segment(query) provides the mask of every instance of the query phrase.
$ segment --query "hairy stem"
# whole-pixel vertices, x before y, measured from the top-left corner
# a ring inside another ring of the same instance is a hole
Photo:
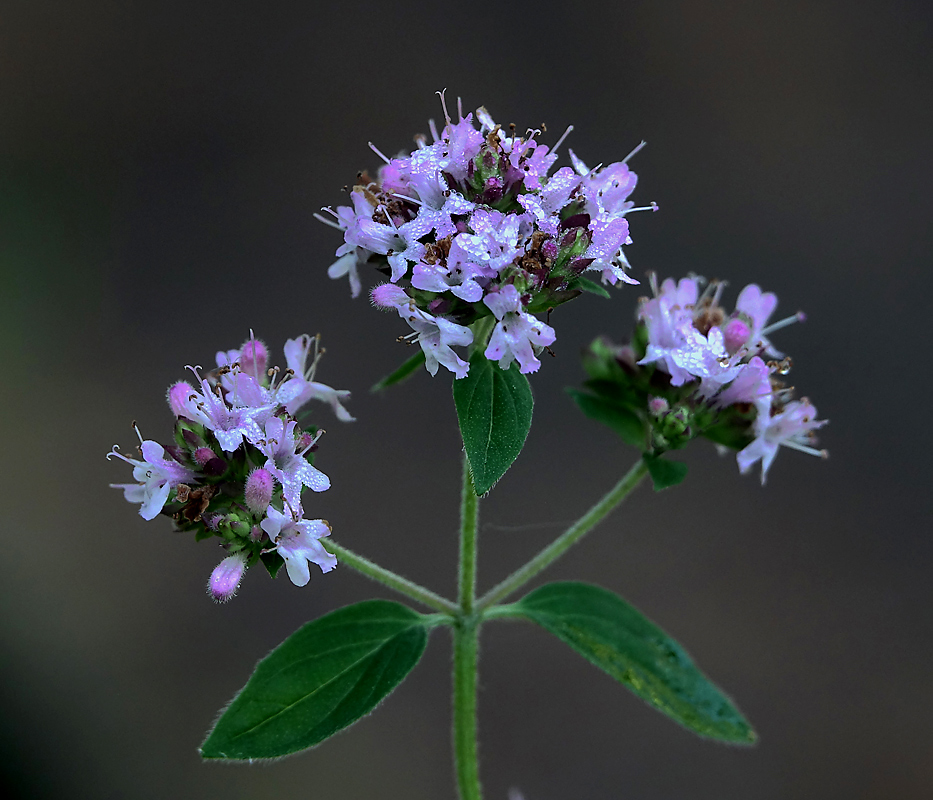
[[[605,495],[576,522],[548,546],[478,600],[475,605],[476,611],[480,613],[497,603],[523,586],[560,557],[603,519],[635,489],[647,473],[647,467],[643,459],[639,459],[611,490]]]
[[[384,568],[338,544],[331,539],[326,539],[325,545],[327,550],[336,556],[340,562],[368,577],[426,606],[449,616],[457,615],[458,608],[454,603],[427,589],[389,570]]]
[[[453,630],[453,737],[455,768],[460,800],[481,800],[478,765],[477,710],[478,635],[480,622],[473,613],[475,602],[478,508],[479,501],[474,489],[469,461],[464,454],[461,506],[460,554],[458,578],[459,615]]]
[[[479,500],[474,489],[471,470],[468,457],[464,453],[463,462],[463,478],[461,500],[461,523],[458,601],[461,612],[465,615],[472,615],[475,598],[478,512]]]
[[[479,622],[475,620],[464,620],[453,628],[453,716],[453,738],[456,774],[460,800],[481,800],[482,795],[478,767],[477,711],[478,639]]]

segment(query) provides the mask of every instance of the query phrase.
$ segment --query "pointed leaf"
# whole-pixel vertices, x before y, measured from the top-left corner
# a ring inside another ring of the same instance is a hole
[[[654,490],[659,491],[677,485],[685,479],[688,471],[687,465],[681,462],[670,460],[662,457],[645,454],[643,457],[654,485]]]
[[[641,419],[632,411],[603,397],[592,395],[573,388],[568,388],[567,391],[587,417],[607,425],[613,429],[625,442],[640,449],[644,449],[646,444],[646,437],[645,426]]]
[[[417,352],[407,360],[394,371],[373,385],[370,390],[373,393],[377,393],[391,386],[402,382],[412,375],[417,369],[425,363],[425,352],[419,348]]]
[[[574,288],[580,289],[586,292],[594,294],[607,299],[611,299],[610,293],[600,284],[583,277],[580,277],[572,284]]]
[[[471,466],[475,490],[480,495],[487,493],[507,470],[521,451],[528,434],[532,420],[533,398],[529,383],[514,361],[509,370],[502,370],[477,350],[470,360],[470,370],[465,378],[453,382],[453,395],[463,441]]]
[[[273,551],[271,552],[262,553],[259,557],[262,563],[269,573],[272,578],[275,578],[278,572],[285,563],[283,557],[278,553]]]
[[[398,603],[373,599],[343,608],[304,625],[262,660],[243,689],[225,711],[201,747],[203,758],[246,759],[279,757],[314,746],[373,710],[404,678],[420,659],[428,638],[422,616]]]
[[[725,694],[699,671],[681,646],[620,597],[603,588],[579,582],[560,582],[546,585],[532,592],[513,607],[517,612],[548,630],[598,667],[623,684],[648,703],[699,735],[737,744],[752,744],[757,737],[749,724]]]

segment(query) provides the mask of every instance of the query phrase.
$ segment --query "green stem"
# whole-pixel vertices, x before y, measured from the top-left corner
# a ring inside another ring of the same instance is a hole
[[[351,551],[328,538],[324,543],[329,551],[337,557],[339,561],[366,576],[426,606],[449,616],[457,615],[458,608],[454,603],[427,589]]]
[[[453,733],[455,764],[460,800],[481,800],[482,795],[478,771],[477,720],[478,624],[477,620],[463,620],[453,628],[454,688],[453,694],[454,710]]]
[[[476,573],[478,511],[479,500],[475,492],[468,458],[464,454],[461,505],[460,555],[458,579],[459,613],[453,632],[453,737],[455,768],[460,800],[480,800],[482,796],[478,769],[477,704],[478,640],[480,621],[474,614]]]
[[[477,612],[481,613],[520,588],[561,556],[604,518],[632,492],[648,472],[644,459],[639,459],[617,484],[574,524],[522,567],[515,571],[476,602],[475,608]]]
[[[485,349],[497,319],[491,314],[490,314],[476,321],[470,326],[473,331],[474,337],[473,341],[468,351],[468,359],[475,351]]]
[[[475,598],[478,512],[478,498],[474,489],[468,457],[464,453],[463,462],[463,479],[461,499],[461,525],[459,575],[459,608],[464,615],[472,615]]]

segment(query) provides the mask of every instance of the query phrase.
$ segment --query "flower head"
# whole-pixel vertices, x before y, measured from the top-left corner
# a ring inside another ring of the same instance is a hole
[[[345,241],[337,250],[338,261],[328,270],[332,277],[350,276],[353,296],[359,294],[358,266],[367,262],[383,272],[402,293],[389,301],[388,290],[377,287],[386,302],[373,295],[375,305],[395,308],[413,330],[425,353],[426,368],[435,375],[440,364],[462,378],[470,366],[453,348],[474,343],[469,329],[488,330],[487,325],[476,325],[515,290],[521,299],[521,308],[509,310],[514,327],[496,316],[495,341],[476,343],[505,369],[516,358],[527,373],[541,366],[534,352],[556,340],[555,330],[537,316],[579,295],[591,283],[583,276],[590,273],[609,285],[632,284],[623,247],[631,242],[627,213],[637,210],[628,198],[638,181],[624,159],[600,170],[589,171],[575,156],[570,159],[575,168],[558,166],[560,140],[552,147],[541,142],[541,130],[505,132],[484,108],[464,115],[458,101],[457,118],[452,118],[441,92],[444,123],[440,128],[430,121],[431,139],[416,136],[417,150],[389,158],[370,145],[384,163],[374,178],[363,172],[350,194],[351,205],[339,206],[318,218],[343,232]]]
[[[323,430],[303,425],[292,415],[313,398],[330,404],[340,420],[352,420],[343,403],[350,394],[312,381],[320,356],[319,337],[301,336],[286,343],[287,370],[268,368],[269,352],[264,344],[252,336],[238,349],[217,352],[218,368],[202,376],[198,368],[191,368],[201,389],[183,381],[173,384],[168,393],[168,403],[176,417],[174,442],[165,446],[140,437],[140,458],[128,458],[115,447],[107,457],[116,457],[132,465],[135,484],[112,484],[131,502],[140,504],[140,515],[149,520],[161,514],[171,517],[177,528],[195,532],[197,539],[218,537],[228,554],[212,572],[208,585],[209,594],[221,603],[233,597],[247,567],[261,561],[273,575],[283,562],[292,581],[303,586],[309,579],[307,564],[312,560],[328,572],[337,561],[316,542],[330,531],[322,520],[301,520],[301,495],[305,486],[318,493],[329,488],[331,482],[311,461]]]
[[[654,454],[681,447],[701,434],[719,445],[735,449],[742,473],[761,460],[763,482],[780,445],[816,455],[826,454],[814,448],[814,431],[826,424],[816,419],[816,409],[806,401],[792,401],[793,389],[784,385],[780,378],[790,370],[790,359],[764,361],[762,354],[776,354],[766,335],[803,318],[802,313],[768,326],[767,321],[778,300],[752,283],[739,293],[735,311],[728,313],[720,304],[725,284],[719,281],[707,283],[697,276],[660,283],[651,275],[652,297],[640,301],[638,323],[631,345],[616,347],[600,339],[592,344],[584,363],[592,379],[587,388],[603,401],[626,410],[628,440],[642,438],[632,414],[642,425],[644,452]]]

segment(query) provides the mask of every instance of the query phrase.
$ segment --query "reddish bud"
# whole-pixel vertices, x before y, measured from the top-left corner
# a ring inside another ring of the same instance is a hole
[[[208,592],[214,600],[220,603],[226,602],[234,596],[246,569],[246,560],[244,555],[239,553],[223,559],[213,571],[208,582]]]
[[[248,477],[245,487],[245,501],[248,508],[256,514],[263,514],[268,507],[272,497],[274,485],[274,479],[270,472],[263,468],[256,468]]]

